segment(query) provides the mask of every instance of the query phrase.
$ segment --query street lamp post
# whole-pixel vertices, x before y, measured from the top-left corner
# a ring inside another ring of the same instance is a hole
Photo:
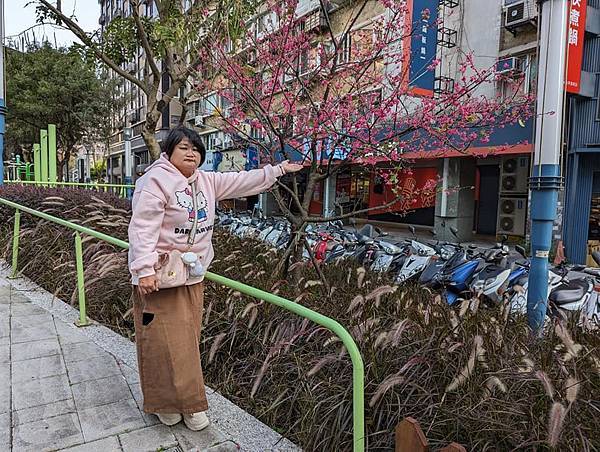
[[[539,73],[537,91],[537,116],[533,172],[530,179],[531,201],[531,264],[528,283],[527,312],[529,325],[535,333],[540,333],[545,321],[548,299],[548,259],[552,241],[553,222],[556,218],[558,194],[562,181],[560,170],[560,163],[562,144],[565,89],[565,76],[567,60],[567,31],[569,8],[569,0],[544,0],[539,3],[540,13]]]
[[[5,35],[4,12],[4,0],[0,0],[0,186],[3,185],[4,173],[4,143],[5,125],[6,109],[5,98],[4,57],[4,39]]]

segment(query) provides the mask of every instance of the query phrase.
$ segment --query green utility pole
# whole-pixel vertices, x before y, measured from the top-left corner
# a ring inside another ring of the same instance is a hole
[[[40,163],[41,165],[41,182],[48,182],[48,167],[49,169],[48,162],[48,131],[43,128],[40,132],[41,157]]]
[[[37,183],[41,181],[41,151],[40,144],[34,144],[33,146],[34,162],[34,179]]]

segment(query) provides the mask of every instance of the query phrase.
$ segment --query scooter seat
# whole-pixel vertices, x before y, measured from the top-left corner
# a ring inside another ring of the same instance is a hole
[[[576,279],[560,285],[551,292],[548,299],[557,305],[562,305],[575,302],[582,299],[589,289],[589,282],[584,279]]]

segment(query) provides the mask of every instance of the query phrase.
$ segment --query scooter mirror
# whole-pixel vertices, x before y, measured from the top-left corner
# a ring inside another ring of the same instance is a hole
[[[356,226],[356,222],[355,218],[351,217],[349,220],[349,223],[354,226]]]
[[[503,234],[501,238],[502,240],[502,244],[506,243],[508,240],[508,236],[504,234],[504,236]]]
[[[409,229],[413,235],[413,236],[416,235],[416,231],[414,226],[410,225],[409,228]]]
[[[451,233],[456,237],[458,238],[458,229],[456,227],[452,226],[450,228]]]
[[[527,253],[524,247],[520,245],[516,245],[518,246],[515,246],[515,250],[522,256],[526,258],[527,257]]]

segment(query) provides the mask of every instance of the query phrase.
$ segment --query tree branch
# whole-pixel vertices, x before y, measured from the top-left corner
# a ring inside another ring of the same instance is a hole
[[[146,55],[146,59],[149,63],[152,73],[155,79],[160,79],[161,73],[156,63],[154,53],[149,43],[147,33],[139,15],[139,5],[138,0],[130,0],[130,5],[132,9],[132,15],[134,19],[135,24],[139,34],[142,46]]]
[[[119,66],[99,48],[81,27],[75,22],[59,10],[47,0],[37,0],[53,13],[57,17],[66,24],[67,28],[87,46],[93,51],[97,58],[121,76],[142,89],[145,93],[149,95],[148,89],[144,82],[133,76]]]

